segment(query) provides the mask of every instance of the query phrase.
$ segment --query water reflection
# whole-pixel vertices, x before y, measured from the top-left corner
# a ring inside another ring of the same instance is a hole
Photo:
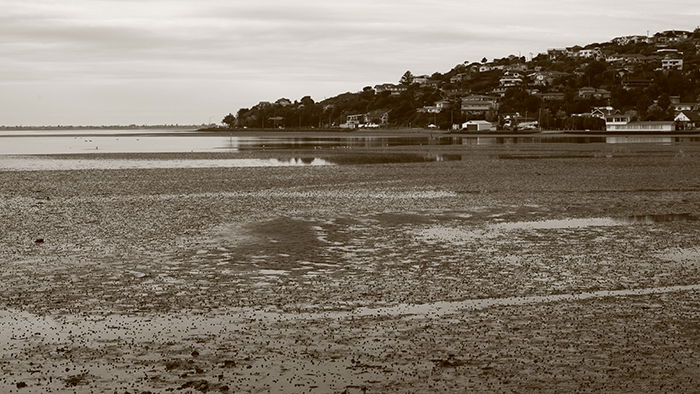
[[[180,168],[231,168],[254,167],[288,167],[311,166],[329,166],[335,164],[327,160],[319,158],[257,159],[201,159],[183,160],[179,159],[167,160],[123,159],[69,159],[34,157],[11,157],[7,158],[0,158],[0,171],[47,171],[89,170],[132,169],[157,169]]]
[[[461,160],[461,155],[428,155],[406,154],[383,154],[338,155],[323,157],[264,158],[205,159],[113,159],[100,157],[74,158],[23,156],[0,156],[0,171],[79,170],[137,169],[198,168],[231,168],[254,167],[292,167],[315,166],[354,165],[416,163],[456,160]]]
[[[489,137],[462,137],[462,145],[503,145],[526,144],[563,144],[567,143],[576,144],[606,143],[606,137],[588,136],[536,136],[524,137],[520,136],[504,137],[491,136]]]
[[[544,135],[540,136],[514,136],[462,137],[461,142],[464,145],[512,145],[535,144],[591,144],[595,143],[604,144],[635,144],[639,143],[656,144],[664,145],[678,143],[695,143],[700,142],[700,137],[647,136],[561,136]]]
[[[190,131],[156,130],[128,130],[124,131],[104,130],[91,130],[69,131],[40,131],[0,131],[0,154],[22,155],[33,154],[57,154],[94,152],[105,153],[208,152],[224,152],[286,150],[346,150],[356,148],[385,148],[407,146],[438,145],[442,146],[453,145],[487,146],[492,145],[561,144],[621,144],[642,143],[666,145],[671,144],[684,144],[700,142],[700,137],[646,136],[586,136],[564,135],[494,136],[471,136],[436,134],[432,135],[382,136],[362,136],[354,135],[326,137],[322,136],[315,137],[245,136],[210,134],[202,134]]]

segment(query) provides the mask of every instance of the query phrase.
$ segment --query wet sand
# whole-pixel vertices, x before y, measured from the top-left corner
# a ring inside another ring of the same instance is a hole
[[[693,392],[700,384],[700,220],[700,150],[697,145],[606,144],[531,144],[520,146],[417,146],[351,150],[352,155],[386,153],[459,155],[461,160],[356,164],[310,167],[101,169],[61,171],[0,171],[0,371],[0,392],[406,392]],[[104,154],[89,159],[228,160],[233,155],[194,153],[190,154]],[[235,158],[269,159],[270,152],[245,152]],[[280,153],[290,157],[319,156],[318,152],[299,150]],[[326,159],[349,152],[321,152]]]

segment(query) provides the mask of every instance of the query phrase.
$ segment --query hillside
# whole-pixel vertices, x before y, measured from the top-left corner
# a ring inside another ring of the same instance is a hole
[[[700,28],[693,31],[667,31],[648,36],[630,36],[614,38],[608,42],[550,50],[528,59],[511,55],[505,58],[458,64],[447,72],[428,75],[414,75],[408,70],[397,82],[364,87],[360,92],[342,94],[316,103],[309,95],[296,101],[282,98],[274,102],[261,102],[251,108],[243,108],[223,121],[231,126],[252,128],[259,127],[311,128],[320,127],[436,127],[447,129],[473,119],[487,120],[507,129],[537,123],[545,129],[601,129],[606,126],[603,120],[590,114],[597,108],[609,114],[623,114],[630,120],[671,121],[683,110],[691,118],[697,116],[700,97]]]

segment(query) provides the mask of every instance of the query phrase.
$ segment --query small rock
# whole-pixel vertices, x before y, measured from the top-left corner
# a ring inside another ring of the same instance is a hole
[[[181,386],[180,385],[179,390],[182,390],[190,388],[201,392],[205,392],[209,391],[210,387],[209,386],[209,382],[206,380],[195,380],[193,381],[189,381],[185,383]]]
[[[223,363],[223,367],[226,368],[232,368],[236,367],[236,362],[233,360],[224,360]]]

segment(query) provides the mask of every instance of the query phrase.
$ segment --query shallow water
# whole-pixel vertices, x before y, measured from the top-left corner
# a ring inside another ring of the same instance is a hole
[[[368,148],[432,145],[515,145],[542,144],[628,144],[641,143],[661,145],[700,143],[700,137],[688,136],[679,137],[658,135],[646,136],[581,136],[577,135],[495,136],[461,136],[447,135],[417,136],[361,136],[349,134],[341,137],[282,137],[276,136],[264,137],[237,136],[231,133],[213,134],[205,134],[189,130],[24,130],[22,131],[0,131],[0,154],[5,155],[92,153],[147,153],[170,152],[224,152],[313,149],[327,150],[331,149]]]
[[[197,159],[183,160],[179,159],[167,160],[112,159],[58,159],[38,157],[14,157],[0,158],[0,170],[13,171],[55,171],[96,169],[100,170],[115,169],[139,169],[192,168],[231,168],[254,167],[286,167],[309,166],[329,166],[335,164],[322,158],[258,159]]]
[[[30,156],[0,155],[0,171],[56,171],[79,170],[143,169],[192,168],[232,168],[255,167],[288,167],[350,165],[405,163],[413,163],[442,161],[461,160],[461,155],[427,155],[405,154],[361,154],[359,155],[339,155],[322,157],[264,158],[204,159],[109,159],[100,157],[75,159],[56,156]]]
[[[442,301],[424,304],[402,304],[385,307],[360,307],[353,310],[342,311],[332,310],[321,312],[287,312],[246,308],[233,308],[213,317],[195,314],[171,315],[153,315],[142,317],[119,315],[62,317],[58,319],[53,317],[35,315],[24,311],[8,310],[0,311],[0,323],[3,328],[0,339],[7,341],[11,339],[18,339],[40,333],[44,339],[53,341],[66,340],[69,335],[89,335],[93,341],[121,338],[125,336],[142,341],[167,332],[170,337],[182,332],[190,336],[220,333],[222,327],[238,327],[245,322],[262,319],[277,321],[336,319],[349,319],[363,317],[380,317],[410,315],[418,317],[436,317],[458,313],[464,310],[477,310],[500,306],[515,306],[559,302],[572,302],[598,298],[640,296],[693,291],[700,291],[700,284],[689,285],[617,290],[606,290],[568,294],[560,294],[497,298],[472,299],[461,301]],[[56,330],[57,326],[67,326],[71,329]]]

